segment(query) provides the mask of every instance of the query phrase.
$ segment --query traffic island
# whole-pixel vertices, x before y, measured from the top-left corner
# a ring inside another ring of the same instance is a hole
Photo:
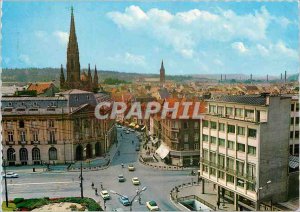
[[[4,208],[6,204],[2,204],[2,210],[5,211],[12,211],[16,210],[27,211],[46,211],[44,210],[53,211],[87,211],[85,210],[92,211],[103,211],[103,210],[99,204],[93,199],[89,198],[72,197],[58,198],[51,198],[45,197],[43,198],[36,198],[32,199],[16,198],[10,202],[9,207],[8,209]]]

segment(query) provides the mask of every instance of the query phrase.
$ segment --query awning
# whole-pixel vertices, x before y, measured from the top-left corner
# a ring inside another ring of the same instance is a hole
[[[156,152],[161,158],[162,159],[163,159],[168,155],[170,151],[168,147],[163,143],[162,143],[158,149],[157,148]]]
[[[297,168],[298,166],[299,168],[299,157],[294,156],[290,155],[289,158],[289,167],[293,169]]]

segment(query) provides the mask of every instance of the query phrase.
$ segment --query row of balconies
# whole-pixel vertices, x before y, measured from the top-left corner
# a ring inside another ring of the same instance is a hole
[[[6,141],[6,143],[5,141],[6,145],[17,145],[15,144],[22,145],[30,145],[28,144],[34,145],[41,144],[41,142],[39,141],[29,141],[31,142],[25,141],[17,141],[19,142],[11,141]],[[47,141],[47,144],[57,144],[57,141],[55,140],[53,141]]]
[[[251,175],[247,175],[246,173],[240,172],[236,170],[232,169],[221,164],[218,164],[205,159],[201,158],[201,162],[212,167],[228,173],[233,175],[239,178],[241,178],[255,183],[256,177]]]

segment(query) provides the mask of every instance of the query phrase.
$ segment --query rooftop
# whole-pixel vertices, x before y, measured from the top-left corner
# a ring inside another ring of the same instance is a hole
[[[257,95],[243,95],[241,96],[221,96],[212,100],[208,100],[208,101],[217,102],[226,102],[237,103],[251,105],[266,105],[266,98],[265,96]]]

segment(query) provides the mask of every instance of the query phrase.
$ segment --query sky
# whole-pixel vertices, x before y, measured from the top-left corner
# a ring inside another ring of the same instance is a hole
[[[130,1],[122,2],[99,2],[95,1],[87,2],[50,2],[23,1],[25,2],[4,1],[2,7],[2,68],[55,67],[60,67],[60,64],[66,65],[66,54],[70,23],[71,6],[74,6],[75,23],[80,55],[81,68],[86,68],[89,63],[101,70],[111,70],[127,72],[148,73],[159,73],[161,61],[163,59],[167,75],[204,74],[230,74],[279,75],[286,70],[290,74],[299,73],[299,22],[297,2],[179,2],[171,1],[157,2]]]

